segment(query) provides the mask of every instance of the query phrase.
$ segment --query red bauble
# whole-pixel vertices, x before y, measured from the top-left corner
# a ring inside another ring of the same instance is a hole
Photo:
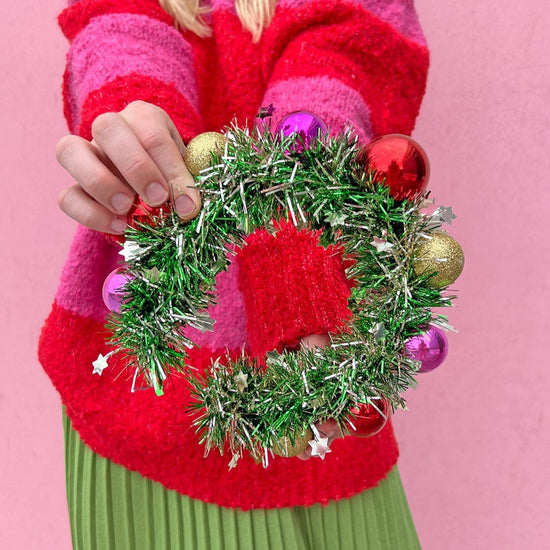
[[[152,216],[159,216],[161,213],[165,215],[169,214],[172,207],[170,201],[156,207],[152,207],[148,205],[138,196],[133,206],[127,214],[129,226],[135,227],[137,222],[151,225],[152,221]]]
[[[390,194],[397,200],[412,199],[424,191],[427,185],[430,171],[427,155],[420,145],[411,138],[400,134],[390,134],[378,138],[368,143],[361,153],[360,158],[366,165],[366,169],[376,171],[385,181],[390,190]]]
[[[390,404],[385,398],[374,400],[374,404],[359,403],[350,409],[350,417],[346,423],[346,427],[350,434],[357,437],[370,437],[380,432],[385,425],[389,417],[390,411]]]

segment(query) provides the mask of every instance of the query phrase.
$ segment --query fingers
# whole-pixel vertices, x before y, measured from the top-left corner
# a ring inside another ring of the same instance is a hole
[[[315,426],[320,436],[324,438],[328,438],[328,446],[330,446],[334,440],[339,438],[344,437],[344,435],[338,424],[335,420],[331,418],[325,422],[321,423],[317,423]],[[312,449],[310,445],[307,450],[296,456],[302,460],[307,460],[311,457]]]
[[[184,219],[191,219],[197,215],[201,206],[201,199],[193,177],[187,169],[182,156],[185,147],[177,130],[167,113],[154,105],[136,100],[119,113],[105,113],[96,118],[92,126],[92,142],[76,136],[67,136],[58,143],[56,153],[59,162],[73,177],[81,189],[70,188],[60,194],[59,203],[63,211],[80,223],[89,227],[109,232],[118,232],[106,227],[119,227],[139,194],[148,205],[154,207],[163,205],[170,197],[178,214]]]
[[[310,459],[312,450],[311,446],[308,445],[308,449],[297,455],[295,456],[301,460],[305,461]]]
[[[201,202],[200,195],[196,187],[194,178],[188,170],[183,160],[183,154],[185,147],[173,123],[166,113],[157,107],[150,105],[140,106],[140,102],[136,102],[140,108],[137,112],[129,107],[121,114],[131,127],[142,146],[159,170],[167,183],[174,206],[181,218],[190,219],[196,216],[200,210]],[[142,109],[148,109],[150,112],[148,116],[143,116]],[[156,117],[156,123],[151,124],[151,119]]]
[[[113,214],[125,215],[134,201],[135,193],[123,180],[114,166],[97,146],[78,136],[70,135],[61,139],[57,145],[56,154],[58,161],[80,185],[88,198],[93,198]]]
[[[97,117],[92,124],[92,134],[94,141],[107,156],[127,183],[133,189],[151,206],[158,206],[166,202],[169,196],[169,186],[160,169],[145,149],[133,129],[121,114],[113,113],[106,113]]]
[[[325,422],[316,424],[317,430],[322,437],[328,438],[328,443],[329,447],[334,440],[343,436],[341,429],[334,419],[329,419]],[[300,344],[302,349],[325,348],[330,342],[330,337],[326,334],[314,334],[302,338]],[[302,460],[308,460],[311,456],[312,448],[310,447],[296,457]]]
[[[326,334],[314,334],[309,336],[302,338],[300,343],[302,349],[324,348],[329,344],[330,340],[329,336]]]
[[[335,419],[330,418],[325,422],[317,425],[317,428],[320,434],[324,435],[324,437],[328,437],[329,441],[328,442],[329,446],[335,439],[337,439],[345,436]]]
[[[126,217],[116,216],[107,208],[85,193],[80,185],[77,184],[62,191],[58,197],[58,203],[62,211],[79,223],[94,230],[106,233],[122,234],[126,226]]]

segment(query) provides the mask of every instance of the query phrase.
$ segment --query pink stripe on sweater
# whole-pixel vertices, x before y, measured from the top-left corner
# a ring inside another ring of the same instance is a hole
[[[238,350],[247,344],[247,323],[243,295],[239,288],[239,270],[237,261],[233,261],[228,267],[227,271],[220,272],[216,278],[216,289],[218,296],[218,301],[209,311],[210,317],[215,321],[214,330],[202,333],[198,329],[190,328],[185,329],[185,335],[199,346],[207,347],[212,350]]]
[[[119,14],[112,14],[94,18],[77,37],[71,46],[68,57],[69,83],[71,95],[74,101],[73,106],[74,126],[78,128],[81,108],[89,93],[100,88],[106,83],[118,76],[124,76],[135,72],[156,78],[167,83],[173,83],[179,91],[197,111],[198,100],[191,48],[180,33],[166,24],[141,15]]]
[[[210,3],[212,11],[226,11],[233,14],[236,14],[235,4],[234,0],[211,0]]]
[[[101,234],[83,227],[79,226],[75,235],[67,261],[64,267],[56,297],[57,304],[64,309],[83,317],[99,321],[103,321],[107,313],[102,297],[103,284],[108,274],[121,264],[122,258],[119,253],[121,246],[109,241]],[[215,320],[214,331],[202,333],[198,330],[188,327],[185,332],[186,336],[199,345],[208,347],[213,350],[237,350],[247,343],[246,316],[242,294],[238,286],[238,262],[232,262],[226,271],[221,272],[216,278],[216,286],[219,297],[217,303],[210,308],[210,316]]]
[[[121,247],[108,241],[103,235],[89,229],[79,226],[72,243],[68,258],[64,267],[56,297],[57,303],[66,310],[94,320],[103,320],[107,312],[102,297],[102,288],[105,279],[110,272],[117,267],[117,261],[122,258],[118,253]]]
[[[271,85],[265,95],[262,105],[273,104],[276,109],[271,124],[276,125],[282,117],[291,112],[299,110],[309,110],[321,117],[329,127],[332,134],[338,134],[350,126],[358,135],[361,143],[366,143],[374,137],[368,106],[364,102],[359,93],[337,80],[325,76],[321,77],[302,77],[277,82]]]
[[[334,0],[331,2],[322,2],[318,0],[282,0],[278,3],[278,7],[285,9],[297,8],[309,4],[322,12],[324,6],[333,6],[341,3],[346,5],[355,4],[367,10],[380,19],[388,23],[404,36],[424,46],[426,45],[426,41],[422,32],[414,6],[414,0]],[[229,0],[218,0],[222,4]]]

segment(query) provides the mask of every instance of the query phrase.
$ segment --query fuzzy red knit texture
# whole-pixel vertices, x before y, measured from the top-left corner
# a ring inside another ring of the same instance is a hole
[[[248,335],[251,354],[262,355],[274,349],[293,348],[299,344],[300,338],[307,334],[324,334],[329,326],[332,332],[343,331],[350,316],[347,304],[350,293],[350,282],[345,278],[341,254],[335,246],[324,249],[319,243],[319,233],[297,229],[291,222],[279,221],[275,226],[275,234],[262,230],[257,230],[248,237],[238,256],[239,260],[241,288],[246,289],[244,297],[248,315]]]
[[[170,114],[171,118],[183,139],[187,142],[203,130],[202,120],[199,115],[183,95],[176,90],[173,84],[165,83],[151,77],[133,73],[122,77],[118,77],[88,95],[82,107],[83,114],[78,131],[79,135],[91,140],[91,125],[97,116],[107,111],[118,112],[125,108],[132,101],[141,100],[156,104]]]
[[[213,10],[208,19],[213,37],[203,39],[181,30],[181,43],[191,52],[199,104],[198,113],[184,88],[158,76],[167,60],[159,59],[154,74],[132,70],[108,79],[83,80],[76,67],[67,68],[64,78],[65,113],[71,130],[89,138],[91,122],[102,112],[119,111],[137,98],[157,104],[168,112],[186,142],[202,130],[218,131],[234,119],[249,125],[273,87],[284,98],[286,85],[292,92],[292,109],[308,109],[312,103],[320,107],[334,134],[350,124],[367,137],[396,132],[411,133],[427,81],[428,53],[424,45],[399,32],[395,26],[371,13],[361,0],[308,0],[281,4],[259,42],[255,45],[228,4],[212,0]],[[132,373],[125,371],[123,362],[112,360],[101,376],[92,375],[92,361],[109,351],[105,344],[101,283],[117,258],[113,242],[97,234],[90,240],[86,235],[73,246],[58,295],[41,335],[39,353],[41,362],[61,396],[75,429],[95,452],[183,494],[219,505],[243,509],[309,505],[349,497],[377,484],[397,462],[398,450],[390,422],[378,435],[367,439],[348,437],[335,441],[325,461],[274,458],[265,470],[246,455],[228,472],[228,458],[213,451],[206,459],[185,407],[191,398],[184,378],[171,377],[162,398],[150,390],[130,392]],[[343,331],[350,316],[347,304],[351,282],[345,278],[340,249],[320,247],[318,233],[279,220],[275,232],[260,229],[249,235],[236,256],[238,280],[222,285],[230,294],[222,297],[217,336],[190,351],[189,362],[202,369],[216,356],[240,353],[242,347],[259,359],[269,350],[295,346],[304,335]],[[138,15],[158,22],[152,42],[159,39],[158,24],[173,33],[173,23],[155,0],[80,0],[64,11],[59,20],[65,35],[72,43],[96,17],[117,17],[117,29],[124,25],[120,15]],[[89,55],[86,75],[97,68],[98,74],[108,74],[109,58]],[[331,94],[334,89],[347,89],[346,103],[332,101]],[[222,313],[242,311],[247,323],[234,323]],[[288,112],[287,105],[276,105],[275,122]],[[233,343],[228,351],[221,341],[225,330]],[[99,88],[87,89],[88,82],[101,82]],[[229,308],[233,294],[239,306]],[[131,44],[124,55],[133,56]],[[353,119],[354,112],[361,113],[362,119]]]

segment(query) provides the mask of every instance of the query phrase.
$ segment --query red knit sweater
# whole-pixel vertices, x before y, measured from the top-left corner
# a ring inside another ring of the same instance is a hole
[[[428,53],[410,0],[282,0],[273,20],[258,44],[252,44],[228,0],[212,0],[212,38],[204,39],[174,29],[169,18],[153,0],[79,0],[60,15],[61,28],[71,42],[64,82],[65,113],[71,131],[90,138],[90,124],[101,112],[118,111],[137,98],[162,106],[171,116],[185,141],[204,130],[218,130],[234,118],[249,125],[261,105],[275,104],[275,123],[288,112],[304,108],[318,113],[335,133],[350,123],[363,141],[383,133],[411,133],[424,90],[428,63]],[[220,505],[245,509],[305,505],[348,497],[377,484],[396,463],[398,452],[391,425],[369,440],[350,437],[336,441],[325,461],[274,458],[266,470],[247,456],[228,472],[228,458],[213,452],[205,459],[185,407],[190,397],[185,379],[173,377],[162,398],[149,391],[130,392],[131,382],[120,364],[113,364],[100,375],[92,375],[92,363],[100,352],[106,354],[104,322],[106,311],[101,300],[101,284],[116,264],[118,247],[91,230],[79,227],[50,316],[42,332],[39,353],[42,364],[60,393],[74,427],[94,451],[186,495]],[[274,237],[262,229],[251,235],[228,269],[218,277],[218,301],[210,313],[216,321],[214,333],[201,334],[189,328],[188,334],[199,345],[189,353],[198,367],[228,350],[236,354],[244,347],[251,356],[296,345],[300,338],[309,334],[338,332],[348,318],[349,282],[345,279],[340,256],[319,246],[317,234],[283,223]]]

